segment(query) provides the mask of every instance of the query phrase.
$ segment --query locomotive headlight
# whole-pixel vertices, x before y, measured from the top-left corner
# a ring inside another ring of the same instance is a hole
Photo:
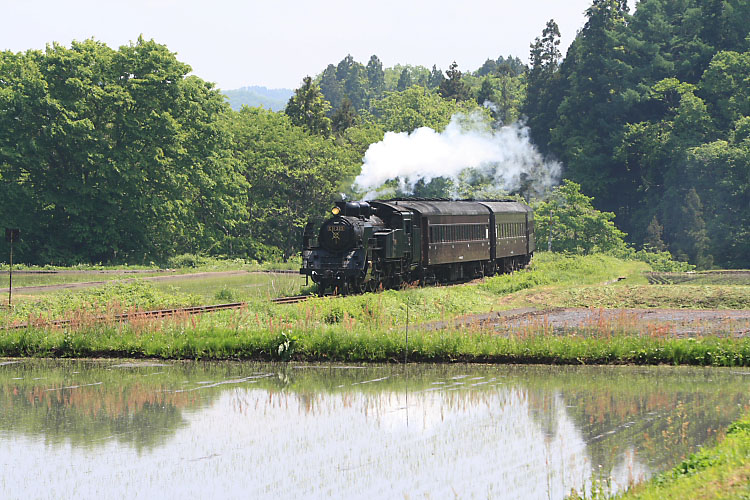
[[[340,208],[338,207],[334,207],[331,212],[332,212],[333,215],[338,215],[340,212]]]

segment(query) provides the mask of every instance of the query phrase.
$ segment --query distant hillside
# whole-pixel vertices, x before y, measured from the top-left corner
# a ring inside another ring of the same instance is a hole
[[[244,105],[255,107],[262,106],[267,109],[275,111],[280,111],[284,109],[289,99],[293,94],[293,90],[289,89],[270,89],[260,86],[251,86],[233,90],[221,91],[227,97],[231,107],[235,110],[239,110]]]

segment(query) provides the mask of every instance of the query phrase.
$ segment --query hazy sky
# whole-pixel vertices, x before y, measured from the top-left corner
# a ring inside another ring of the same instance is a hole
[[[134,40],[141,34],[167,46],[201,78],[214,82],[222,89],[232,89],[250,85],[297,88],[304,76],[317,74],[330,63],[336,63],[349,53],[364,65],[372,54],[378,55],[386,67],[397,64],[436,65],[444,71],[454,59],[462,71],[475,70],[489,57],[515,55],[527,62],[530,43],[540,34],[548,19],[554,18],[561,28],[563,53],[585,21],[584,12],[592,0],[433,0],[429,1],[391,0],[360,2],[349,0],[277,1],[185,0],[0,0],[0,50],[22,51],[42,48],[54,41],[68,46],[72,40],[97,39],[115,48]]]

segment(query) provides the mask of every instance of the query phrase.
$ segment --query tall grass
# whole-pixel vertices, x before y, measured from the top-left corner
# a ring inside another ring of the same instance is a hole
[[[84,320],[65,328],[29,328],[4,332],[0,337],[0,356],[37,356],[90,357],[94,356],[223,359],[368,361],[373,362],[400,362],[406,354],[411,361],[568,364],[678,364],[724,366],[750,366],[750,339],[729,337],[673,338],[654,333],[645,335],[611,331],[595,334],[591,331],[558,335],[542,324],[535,332],[528,329],[506,335],[470,329],[410,330],[407,353],[404,329],[363,327],[347,316],[337,325],[320,324],[305,326],[304,320],[297,321],[258,315],[246,309],[226,314],[223,319],[188,316],[168,319],[136,318],[127,323],[88,323]]]

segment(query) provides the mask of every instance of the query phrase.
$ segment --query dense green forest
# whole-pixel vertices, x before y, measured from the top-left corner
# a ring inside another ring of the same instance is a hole
[[[532,47],[527,93],[523,108],[538,146],[564,163],[566,177],[580,183],[585,193],[594,197],[599,208],[617,213],[617,224],[637,246],[644,243],[669,250],[677,257],[686,258],[700,266],[750,266],[750,40],[748,30],[750,3],[744,0],[641,0],[632,15],[625,0],[596,0],[586,13],[588,20],[562,60],[558,51],[560,33],[552,20]]]
[[[351,188],[369,146],[382,140],[387,132],[411,132],[422,126],[442,132],[456,114],[481,110],[498,127],[520,121],[528,125],[535,143],[545,156],[563,163],[563,177],[578,184],[598,209],[610,214],[633,247],[669,252],[700,266],[750,267],[750,39],[746,20],[750,18],[750,4],[745,0],[641,0],[632,14],[624,0],[595,0],[586,13],[588,19],[563,58],[557,24],[551,19],[530,46],[530,66],[513,56],[490,58],[477,70],[400,65],[385,68],[377,55],[362,63],[349,56],[304,79],[282,112],[247,106],[233,111],[217,88],[197,76],[165,46],[144,38],[115,50],[91,39],[66,47],[53,43],[45,51],[0,52],[0,227],[20,227],[23,239],[16,247],[16,259],[29,263],[122,262],[158,262],[183,252],[261,259],[286,258],[298,251],[301,229],[309,219],[321,218],[335,198],[362,195]],[[450,195],[449,180],[439,178],[413,186],[417,196]],[[7,254],[7,244],[0,241],[0,255]]]

